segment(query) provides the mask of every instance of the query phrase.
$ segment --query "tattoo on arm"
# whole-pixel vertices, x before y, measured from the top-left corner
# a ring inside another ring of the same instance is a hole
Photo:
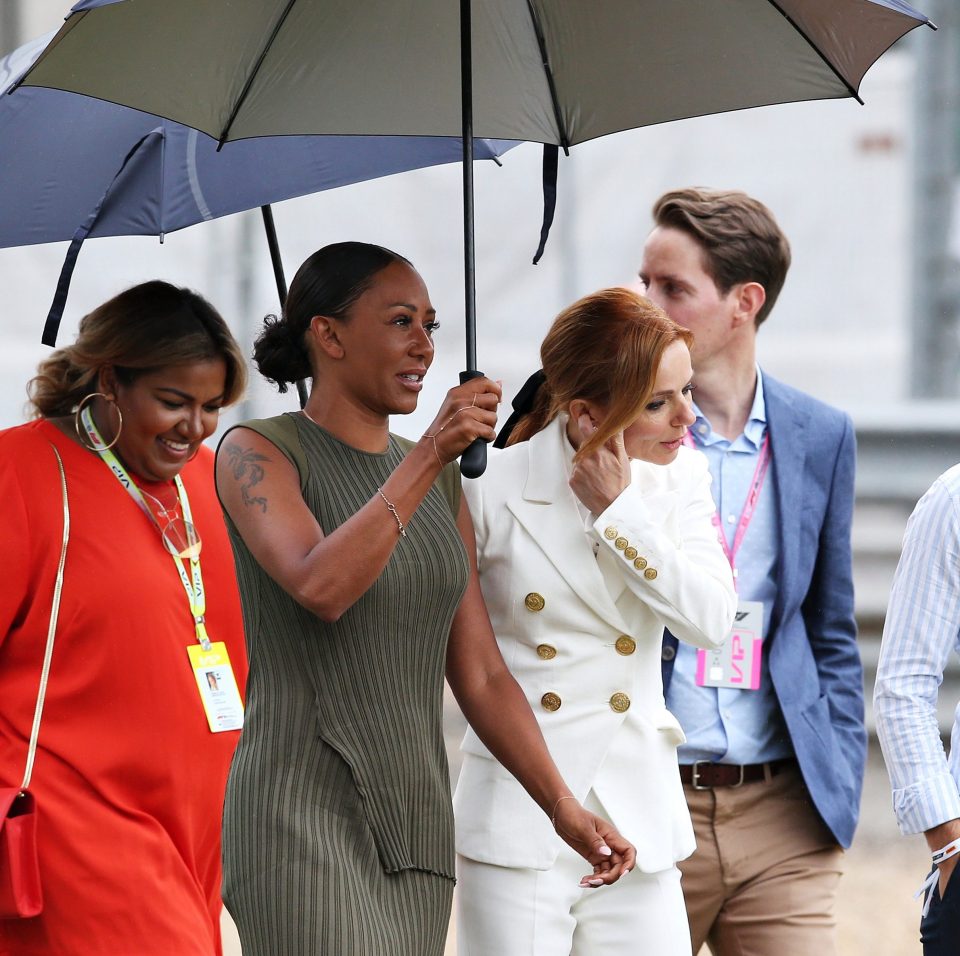
[[[252,495],[252,490],[263,478],[265,473],[261,462],[270,461],[269,457],[249,449],[245,449],[234,443],[227,443],[224,448],[231,471],[235,480],[241,484],[242,502],[248,506],[258,506],[263,513],[267,513],[267,501],[266,497]]]

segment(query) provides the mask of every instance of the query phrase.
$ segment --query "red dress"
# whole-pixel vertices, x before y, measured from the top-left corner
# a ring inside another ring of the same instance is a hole
[[[20,785],[40,675],[62,533],[62,506],[59,476],[50,441],[60,450],[67,477],[71,525],[59,621],[31,791],[36,795],[44,914],[28,920],[0,920],[0,955],[5,956],[206,956],[220,953],[220,830],[224,785],[239,731],[210,733],[186,648],[197,641],[183,585],[157,530],[100,459],[68,439],[52,424],[38,420],[0,433],[0,785]],[[181,472],[203,548],[201,558],[210,640],[225,641],[240,689],[247,678],[241,614],[231,551],[214,486],[212,452],[205,448]]]

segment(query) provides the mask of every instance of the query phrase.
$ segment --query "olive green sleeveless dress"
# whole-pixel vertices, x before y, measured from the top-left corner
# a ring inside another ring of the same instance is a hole
[[[241,593],[250,667],[245,722],[228,781],[224,813],[224,899],[238,926],[244,956],[429,956],[443,953],[454,881],[453,817],[442,729],[442,689],[448,633],[468,578],[468,562],[455,522],[461,492],[456,465],[446,468],[409,522],[380,578],[336,623],[325,623],[298,604],[261,569],[228,519]],[[331,533],[371,499],[412,445],[392,434],[385,454],[369,454],[347,446],[297,412],[243,425],[268,439],[298,467],[304,499],[326,533]],[[384,505],[384,521],[394,520]]]

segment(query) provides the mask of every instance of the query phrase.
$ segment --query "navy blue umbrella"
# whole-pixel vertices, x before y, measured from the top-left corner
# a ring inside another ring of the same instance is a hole
[[[286,293],[269,203],[408,170],[461,161],[462,145],[459,137],[343,136],[273,136],[227,144],[218,151],[217,141],[194,129],[140,111],[82,95],[44,88],[20,88],[15,95],[3,95],[38,57],[51,37],[45,37],[19,48],[0,62],[0,248],[69,240],[71,244],[43,336],[44,343],[54,345],[74,263],[85,238],[128,235],[160,236],[206,220],[261,206],[263,210],[281,301]],[[496,159],[516,142],[477,140],[476,157]],[[111,0],[87,0],[81,8],[103,5]]]

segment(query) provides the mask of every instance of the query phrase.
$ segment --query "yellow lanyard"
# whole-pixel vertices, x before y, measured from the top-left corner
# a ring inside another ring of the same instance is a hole
[[[205,651],[210,651],[212,646],[205,628],[205,617],[206,603],[199,554],[189,558],[192,575],[188,576],[181,558],[171,553],[189,602],[190,612],[194,620],[197,641]],[[149,518],[154,525],[159,527],[155,517],[146,502],[141,491],[119,460],[106,445],[95,424],[89,409],[85,408],[81,414],[81,421],[92,444],[101,458],[128,493]],[[192,515],[186,490],[178,473],[174,479],[185,524],[192,525]]]

